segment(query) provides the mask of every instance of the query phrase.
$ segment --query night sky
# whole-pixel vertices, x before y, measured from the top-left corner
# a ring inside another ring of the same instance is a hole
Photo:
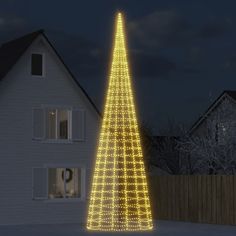
[[[167,126],[168,120],[190,126],[206,109],[224,89],[236,90],[236,4],[235,0],[218,1],[200,0],[196,1],[190,0],[92,0],[56,0],[42,0],[38,1],[22,0],[0,0],[0,43],[39,29],[45,29],[46,34],[64,59],[66,63],[102,112],[107,79],[109,72],[115,12],[120,9],[125,15],[128,41],[131,72],[135,89],[139,119],[153,128],[154,134],[158,133],[159,128]]]

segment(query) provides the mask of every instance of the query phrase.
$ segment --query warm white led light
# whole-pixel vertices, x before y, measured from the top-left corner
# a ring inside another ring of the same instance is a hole
[[[92,185],[88,214],[87,225],[87,229],[101,231],[134,231],[151,230],[153,227],[149,196],[139,132],[138,127],[135,109],[131,82],[129,74],[122,14],[118,12],[116,23],[116,28],[111,69],[103,119],[98,146],[97,155]]]

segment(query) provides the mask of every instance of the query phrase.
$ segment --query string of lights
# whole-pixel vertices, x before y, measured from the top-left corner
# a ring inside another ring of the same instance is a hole
[[[118,12],[116,23],[112,62],[104,113],[98,146],[94,173],[92,181],[92,186],[88,212],[87,229],[99,231],[136,231],[151,230],[153,227],[149,196],[139,132],[135,109],[133,91],[128,66],[126,47],[122,14]]]

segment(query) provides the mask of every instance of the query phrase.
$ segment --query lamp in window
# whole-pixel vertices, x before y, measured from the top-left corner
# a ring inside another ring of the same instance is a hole
[[[141,231],[152,230],[153,226],[148,189],[138,126],[133,95],[133,91],[130,78],[127,58],[125,37],[122,14],[118,12],[116,23],[116,30],[114,42],[113,55],[107,95],[106,99],[105,108],[99,140],[95,167],[90,198],[87,223],[87,229],[98,231]]]

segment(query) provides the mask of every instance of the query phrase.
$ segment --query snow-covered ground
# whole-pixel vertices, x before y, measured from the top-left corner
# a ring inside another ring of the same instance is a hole
[[[132,236],[136,235],[145,236],[203,236],[236,236],[236,226],[208,225],[210,224],[198,224],[181,222],[167,221],[157,221],[156,224],[156,228],[153,232],[143,233],[109,233],[104,233],[102,232],[98,233],[92,232],[88,232],[83,226],[75,224],[69,224],[47,225],[29,225],[7,226],[0,226],[0,236],[99,236],[106,235],[104,236],[116,235],[118,236],[123,235]]]

